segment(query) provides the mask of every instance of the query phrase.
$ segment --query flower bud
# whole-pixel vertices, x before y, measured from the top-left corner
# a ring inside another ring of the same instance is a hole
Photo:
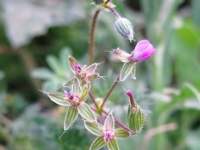
[[[104,0],[93,0],[93,1],[96,5],[100,5],[104,3]]]
[[[144,124],[144,114],[140,107],[138,105],[137,108],[129,106],[128,113],[128,117],[129,127],[133,133],[137,133],[140,132],[140,131],[142,128]]]
[[[128,38],[130,41],[130,42],[135,39],[133,39],[134,34],[133,36],[134,32],[133,34],[133,28],[130,21],[129,20],[125,18],[119,17],[115,22],[115,27],[119,34],[121,34],[124,38]]]
[[[132,57],[131,55],[131,59],[133,62],[137,62],[144,61],[150,58],[156,51],[156,50],[151,43],[147,40],[142,40],[138,42],[135,48],[131,53]]]

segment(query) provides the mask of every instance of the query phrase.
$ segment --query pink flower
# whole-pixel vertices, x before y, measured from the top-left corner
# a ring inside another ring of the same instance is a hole
[[[151,43],[147,40],[142,40],[138,42],[135,48],[131,53],[131,61],[136,62],[144,61],[150,58],[156,51],[156,50]]]
[[[121,70],[120,75],[120,81],[124,81],[130,74],[132,74],[132,78],[135,79],[136,79],[135,74],[136,67],[136,63],[139,62],[144,61],[150,58],[156,51],[156,50],[151,43],[147,40],[142,40],[138,42],[134,50],[130,54],[122,50],[118,49],[114,49],[112,52],[115,56],[123,62],[124,62],[124,64]]]

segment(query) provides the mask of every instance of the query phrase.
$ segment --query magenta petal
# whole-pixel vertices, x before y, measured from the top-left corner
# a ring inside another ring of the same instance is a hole
[[[147,40],[142,40],[138,42],[135,48],[131,53],[132,57],[131,58],[132,61],[137,62],[144,61],[148,59],[154,54],[156,50],[151,43]]]

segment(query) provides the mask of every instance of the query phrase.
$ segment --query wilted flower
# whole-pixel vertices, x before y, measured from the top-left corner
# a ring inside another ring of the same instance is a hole
[[[70,56],[68,58],[68,62],[72,71],[74,74],[74,75],[73,79],[72,77],[65,85],[69,85],[73,83],[74,78],[75,77],[76,78],[78,79],[81,84],[81,86],[85,85],[89,83],[98,78],[99,78],[99,74],[95,72],[99,64],[97,63],[92,64],[89,66],[88,67],[86,66],[81,67],[80,65],[74,57]]]
[[[130,43],[133,39],[134,41],[134,33],[133,28],[130,21],[128,19],[120,17],[118,17],[115,22],[115,27],[119,34],[121,34],[124,38],[128,38],[130,41]]]
[[[96,122],[85,121],[85,126],[87,130],[97,136],[98,136],[95,140],[90,147],[90,150],[97,150],[101,148],[106,145],[107,145],[108,149],[111,150],[119,150],[118,145],[116,139],[117,138],[125,138],[130,136],[129,132],[124,129],[121,128],[115,129],[114,123],[114,119],[112,114],[109,114],[107,117],[103,126],[99,124]]]
[[[147,40],[142,40],[138,42],[134,50],[130,54],[122,50],[118,49],[114,49],[112,52],[115,56],[123,62],[124,62],[124,65],[122,69],[121,68],[120,77],[120,81],[124,81],[129,75],[131,72],[132,74],[132,78],[136,79],[135,78],[135,74],[136,64],[138,62],[144,61],[150,58],[156,51],[156,50],[151,43]]]
[[[84,119],[91,121],[95,121],[96,119],[95,115],[94,114],[90,108],[85,102],[87,100],[88,96],[89,89],[85,86],[82,89],[81,87],[78,80],[75,78],[72,86],[72,90],[70,92],[66,91],[63,92],[65,93],[57,92],[44,92],[51,100],[59,105],[66,106],[67,108],[67,109],[64,122],[64,130],[67,130],[73,123],[76,119],[79,113]]]

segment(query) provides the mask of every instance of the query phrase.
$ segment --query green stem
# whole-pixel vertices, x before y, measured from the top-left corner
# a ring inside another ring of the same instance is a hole
[[[100,110],[102,110],[108,98],[116,86],[119,82],[119,76],[113,85],[108,93],[104,99],[102,104],[100,108],[102,109]]]
[[[90,33],[89,48],[89,62],[91,65],[94,61],[94,37],[95,29],[97,21],[97,19],[101,10],[102,9],[97,9],[95,12],[94,16],[93,17],[91,29]]]

